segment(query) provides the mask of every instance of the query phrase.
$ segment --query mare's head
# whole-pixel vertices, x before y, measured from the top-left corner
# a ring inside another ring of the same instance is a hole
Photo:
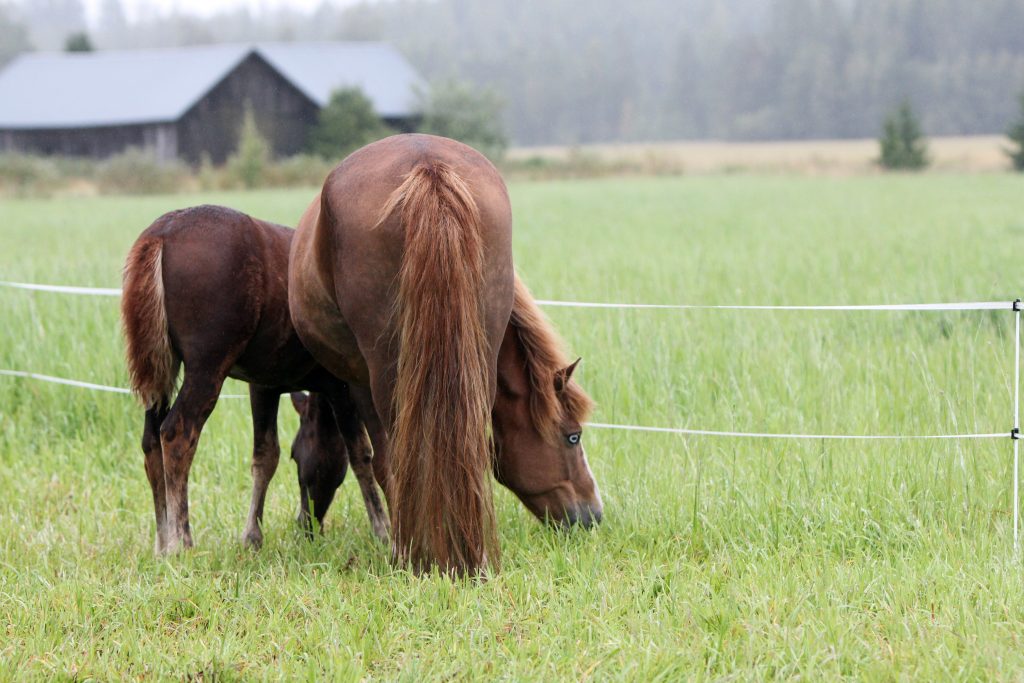
[[[540,519],[563,526],[579,525],[588,527],[601,521],[602,504],[597,485],[587,462],[583,442],[583,426],[592,407],[592,401],[572,377],[578,361],[569,364],[563,356],[558,338],[526,288],[517,277],[512,315],[503,340],[498,362],[498,386],[492,417],[496,451],[495,473],[498,481],[514,492],[531,512]]]
[[[299,523],[311,531],[310,501],[312,501],[313,515],[321,526],[337,489],[344,480],[348,464],[347,450],[332,408],[322,393],[291,393],[291,400],[300,417],[300,426],[291,447],[291,457],[296,463],[300,494]]]

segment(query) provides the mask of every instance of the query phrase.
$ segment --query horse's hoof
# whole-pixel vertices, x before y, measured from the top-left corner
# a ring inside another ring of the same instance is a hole
[[[248,532],[244,535],[242,540],[245,547],[251,550],[256,551],[260,550],[263,544],[263,537],[261,533]]]

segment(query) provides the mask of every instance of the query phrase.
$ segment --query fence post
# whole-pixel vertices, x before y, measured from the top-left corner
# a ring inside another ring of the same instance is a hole
[[[1017,298],[1013,303],[1013,309],[1015,320],[1014,353],[1014,397],[1013,408],[1014,412],[1011,436],[1013,444],[1013,537],[1015,554],[1019,553],[1019,535],[1020,531],[1019,518],[1019,448],[1020,434],[1019,411],[1020,365],[1020,331],[1021,299]]]

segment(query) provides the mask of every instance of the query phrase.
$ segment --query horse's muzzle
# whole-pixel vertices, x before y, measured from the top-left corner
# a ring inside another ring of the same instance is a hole
[[[563,522],[566,527],[580,526],[586,530],[601,522],[602,518],[602,509],[600,505],[595,506],[588,503],[581,503],[571,508],[566,509],[566,514]]]

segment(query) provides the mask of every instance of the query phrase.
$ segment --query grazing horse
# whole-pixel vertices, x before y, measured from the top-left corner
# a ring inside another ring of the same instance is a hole
[[[289,270],[289,303],[295,329],[314,357],[332,373],[348,382],[374,445],[374,466],[389,502],[395,555],[420,571],[435,565],[447,572],[474,573],[500,560],[489,477],[492,461],[487,428],[495,398],[497,357],[514,301],[510,204],[505,186],[495,167],[476,151],[451,139],[412,134],[389,137],[355,151],[328,175],[319,198],[304,213],[293,241]]]
[[[387,521],[373,478],[370,446],[345,384],[319,366],[297,337],[288,312],[287,265],[293,230],[257,220],[223,207],[202,206],[169,213],[156,220],[135,242],[126,260],[121,308],[131,386],[146,408],[142,442],[147,476],[152,489],[157,527],[156,548],[160,554],[192,546],[187,492],[188,474],[202,428],[216,404],[224,380],[228,376],[249,382],[254,438],[252,499],[243,539],[254,548],[262,544],[261,526],[266,490],[279,462],[277,416],[280,394],[300,389],[318,392],[311,401],[321,413],[338,415],[335,425],[362,490],[373,529],[380,538],[388,538]],[[298,471],[305,500],[312,497],[316,508],[324,498],[315,472]],[[185,364],[184,382],[172,404],[171,399],[181,364]]]
[[[496,453],[494,471],[497,480],[512,491],[539,520],[565,527],[577,524],[586,528],[601,521],[602,503],[582,445],[582,426],[592,407],[592,401],[571,377],[578,361],[567,365],[558,338],[523,283],[516,277],[512,315],[501,344],[497,372],[498,391],[492,414],[492,426]],[[344,474],[345,463],[336,459],[325,459],[320,455],[331,452],[330,448],[316,446],[318,440],[335,438],[330,415],[305,407],[309,400],[302,394],[292,394],[300,415],[300,425],[292,455],[301,470],[315,473],[316,487],[325,502],[317,514],[321,521]]]

